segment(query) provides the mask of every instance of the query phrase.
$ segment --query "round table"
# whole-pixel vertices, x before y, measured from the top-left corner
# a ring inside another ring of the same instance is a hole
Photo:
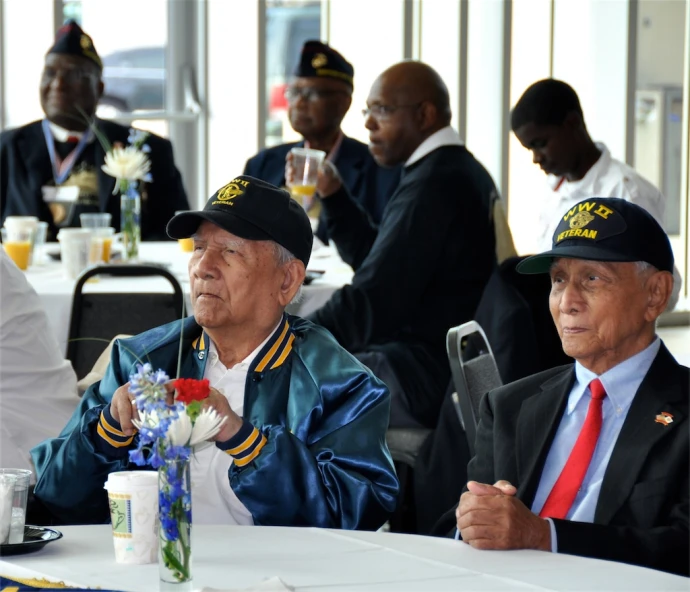
[[[459,541],[410,535],[300,528],[200,525],[193,528],[193,590],[293,590],[314,592],[377,591],[458,591],[493,590],[552,591],[595,590],[616,591],[687,590],[690,582],[687,578],[629,565],[537,551],[478,551]],[[110,525],[59,527],[65,537],[32,554],[4,557],[0,563],[0,575],[11,577],[44,577],[69,584],[133,592],[151,592],[159,589],[158,564],[138,565],[115,564]]]

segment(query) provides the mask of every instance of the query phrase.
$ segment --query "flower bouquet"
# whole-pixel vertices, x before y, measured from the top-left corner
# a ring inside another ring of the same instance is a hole
[[[213,408],[203,407],[203,401],[208,397],[210,390],[208,380],[180,379],[173,381],[174,395],[170,393],[170,379],[162,370],[153,371],[151,364],[137,365],[137,372],[130,377],[131,381],[129,390],[134,396],[140,419],[132,421],[139,431],[138,446],[129,453],[131,461],[140,466],[148,464],[159,471],[160,569],[161,579],[175,583],[191,581],[191,503],[190,456],[195,446],[208,440],[218,433],[225,420]]]
[[[116,143],[111,147],[101,133],[98,137],[106,152],[104,164],[101,170],[116,179],[113,195],[120,191],[121,197],[121,230],[123,237],[125,259],[129,260],[136,259],[141,238],[140,224],[141,206],[141,197],[139,191],[139,181],[151,182],[150,171],[150,161],[147,155],[150,151],[150,147],[145,143],[149,133],[138,130],[130,129],[128,140],[128,146],[124,147],[121,143]]]

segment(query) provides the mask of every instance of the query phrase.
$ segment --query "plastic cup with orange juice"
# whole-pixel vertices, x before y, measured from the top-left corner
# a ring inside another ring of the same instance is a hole
[[[102,251],[101,258],[104,263],[109,263],[111,258],[112,244],[116,230],[112,227],[92,228],[95,237],[102,241]]]
[[[31,256],[33,239],[33,230],[21,228],[10,230],[6,228],[2,228],[2,242],[6,253],[12,259],[19,269],[24,270],[28,268]]]
[[[189,238],[178,239],[178,244],[180,248],[183,252],[192,252],[194,249],[194,245],[193,238],[189,237]],[[181,214],[187,212],[187,210],[182,211],[175,211],[175,215]]]
[[[318,170],[326,156],[325,151],[296,147],[291,149],[292,159],[292,166],[294,171],[294,175],[290,185],[290,190],[292,197],[302,205],[305,210],[309,211],[312,207],[314,203]]]

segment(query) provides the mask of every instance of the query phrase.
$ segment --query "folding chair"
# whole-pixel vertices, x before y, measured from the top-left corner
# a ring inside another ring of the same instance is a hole
[[[483,330],[476,321],[470,321],[448,331],[446,343],[456,394],[453,398],[453,402],[466,435],[470,452],[470,457],[474,456],[479,404],[483,394],[503,384],[490,346]],[[471,348],[467,345],[471,339]]]
[[[78,278],[74,291],[67,351],[67,357],[71,362],[79,379],[87,375],[93,367],[99,356],[117,334],[129,334],[134,335],[184,317],[184,296],[181,286],[174,276],[164,268],[154,265],[108,265],[89,268]],[[91,292],[83,293],[83,287],[88,280],[99,275],[132,278],[158,276],[168,281],[172,288],[172,292],[140,293],[111,292],[107,293]]]

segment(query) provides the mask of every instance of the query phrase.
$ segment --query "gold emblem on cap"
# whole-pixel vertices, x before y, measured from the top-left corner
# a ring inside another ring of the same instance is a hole
[[[673,421],[673,416],[671,413],[665,412],[661,412],[660,414],[656,415],[655,422],[659,423],[666,426],[670,425]]]
[[[328,60],[327,56],[323,53],[318,53],[313,57],[311,62],[311,66],[316,69],[321,68],[327,64]]]
[[[582,228],[588,225],[592,221],[594,220],[594,216],[587,211],[581,211],[572,217],[569,224],[571,228]]]
[[[80,45],[83,49],[87,49],[91,47],[91,43],[89,37],[85,34],[81,36],[80,41]]]
[[[221,202],[228,202],[244,193],[244,189],[241,188],[238,183],[232,181],[222,188],[218,192],[217,200]]]

